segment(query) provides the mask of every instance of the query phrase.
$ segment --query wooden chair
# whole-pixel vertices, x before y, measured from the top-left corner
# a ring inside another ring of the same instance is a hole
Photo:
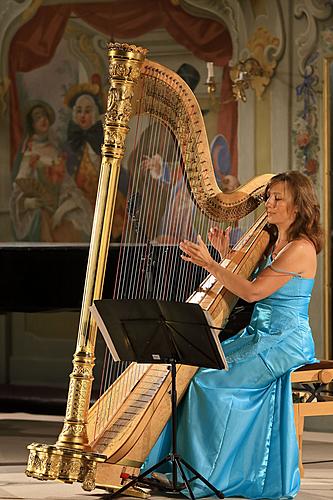
[[[298,369],[292,373],[291,378],[294,402],[294,412],[295,424],[299,448],[299,465],[302,478],[304,475],[304,469],[302,459],[302,445],[304,425],[304,418],[307,416],[312,416],[333,415],[333,391],[329,386],[333,379],[333,360],[329,361],[321,361],[315,364],[306,365]]]

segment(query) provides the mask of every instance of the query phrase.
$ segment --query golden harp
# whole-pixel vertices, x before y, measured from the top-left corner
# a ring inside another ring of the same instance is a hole
[[[105,117],[103,155],[80,320],[76,352],[74,357],[64,425],[56,445],[31,444],[26,474],[37,479],[57,479],[66,482],[80,481],[86,490],[91,490],[97,485],[113,488],[121,487],[126,477],[136,475],[169,418],[171,405],[168,394],[170,387],[170,374],[167,365],[138,365],[134,363],[122,368],[112,383],[90,409],[97,327],[90,315],[89,308],[95,299],[101,299],[115,208],[119,174],[124,153],[129,121],[134,114],[153,117],[150,144],[158,141],[161,123],[168,132],[168,139],[177,143],[174,159],[181,167],[186,179],[181,186],[190,188],[191,195],[185,199],[186,213],[191,215],[191,231],[195,225],[202,235],[213,221],[236,222],[249,215],[252,222],[233,247],[223,262],[231,271],[248,277],[257,265],[269,242],[269,234],[264,230],[265,216],[260,212],[265,187],[271,175],[267,174],[256,178],[229,194],[222,193],[216,181],[203,120],[199,106],[189,87],[178,75],[156,63],[145,60],[146,50],[132,45],[113,43],[109,45],[110,67],[110,86]],[[150,196],[152,211],[163,215],[165,224],[169,223],[166,208],[170,200],[163,192],[157,199],[153,174],[132,181],[132,190],[127,203],[128,210],[127,219],[132,231],[126,242],[147,250],[147,244],[157,235],[150,214],[136,215],[142,203],[136,195],[148,190],[147,186],[151,184]],[[237,299],[209,275],[189,298],[185,286],[182,295],[176,299],[193,301],[209,312],[214,326],[221,326],[226,320]],[[197,368],[179,365],[177,369],[177,395],[181,398]],[[185,235],[172,233],[172,244],[176,249],[178,241]],[[133,269],[138,274],[138,264],[133,261],[125,269]],[[157,247],[165,249],[163,237],[157,240]],[[141,148],[141,159],[147,160],[146,151]],[[205,219],[203,225],[197,221],[201,212]],[[172,274],[178,274],[182,281],[186,281],[179,269]],[[175,182],[171,190],[173,194],[179,183]],[[142,254],[137,254],[137,262],[142,262]],[[126,283],[130,282],[129,275],[124,274]],[[128,292],[127,297],[136,297],[135,293]],[[164,270],[170,265],[165,260]],[[148,289],[145,285],[143,299]],[[152,147],[152,154],[156,153],[156,148]]]

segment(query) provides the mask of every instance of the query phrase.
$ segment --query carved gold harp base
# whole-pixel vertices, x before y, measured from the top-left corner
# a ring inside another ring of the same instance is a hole
[[[72,450],[51,445],[33,443],[27,447],[30,451],[28,463],[26,471],[26,475],[40,480],[58,480],[66,483],[81,482],[83,489],[90,491],[95,488],[95,482],[97,463],[105,461],[106,457],[96,453]]]
[[[120,489],[123,485],[119,485],[119,479],[125,468],[123,465],[105,463],[107,456],[91,452],[78,451],[68,448],[61,448],[54,445],[50,445],[37,443],[33,443],[27,447],[30,451],[27,467],[25,472],[27,476],[43,481],[50,480],[56,480],[70,484],[74,482],[82,483],[82,488],[87,491],[91,491],[96,488],[102,489],[112,493]],[[150,490],[136,486],[125,491],[127,495],[140,498],[150,498]],[[126,473],[130,477],[139,475],[140,469],[136,467],[126,467]]]

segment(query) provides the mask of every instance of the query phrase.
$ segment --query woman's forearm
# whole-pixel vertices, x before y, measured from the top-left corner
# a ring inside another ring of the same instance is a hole
[[[191,262],[204,268],[210,273],[215,276],[217,280],[221,282],[229,291],[241,298],[249,302],[252,302],[259,299],[257,296],[259,291],[257,283],[255,284],[223,267],[213,259],[207,247],[203,241],[200,235],[198,235],[198,243],[196,243],[186,240],[180,243],[180,249],[185,253],[180,256],[185,261]]]
[[[252,302],[258,299],[256,297],[256,291],[253,282],[249,281],[245,278],[236,274],[225,268],[215,261],[212,261],[209,266],[206,267],[206,270],[211,274],[215,276],[217,280],[221,282],[228,290],[239,297],[248,302]]]

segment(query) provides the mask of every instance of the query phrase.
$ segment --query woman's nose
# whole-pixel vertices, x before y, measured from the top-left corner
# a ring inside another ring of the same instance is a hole
[[[270,196],[269,196],[266,201],[265,204],[265,206],[273,206],[274,204],[274,199]]]

